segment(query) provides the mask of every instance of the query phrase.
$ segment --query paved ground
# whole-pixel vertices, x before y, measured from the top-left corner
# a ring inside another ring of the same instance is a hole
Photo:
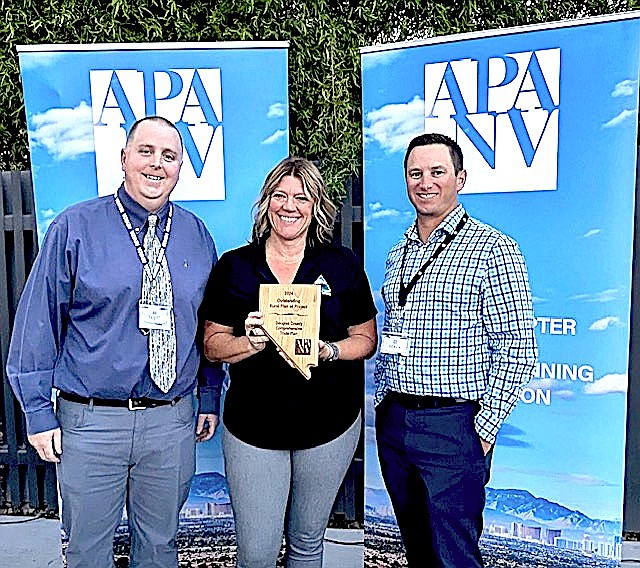
[[[637,568],[640,563],[640,542],[623,541],[622,546],[622,568]]]
[[[59,521],[55,519],[42,519],[26,517],[0,516],[0,568],[25,568],[34,567],[43,568],[47,567],[60,568],[60,542]],[[324,568],[363,568],[363,530],[354,530],[328,529],[326,534]]]
[[[43,519],[28,517],[0,516],[0,566],[4,568],[51,567],[60,568],[61,564],[60,557],[60,538],[59,521],[55,519]]]
[[[59,521],[54,519],[41,519],[29,517],[0,516],[0,568],[27,568],[32,567],[43,568],[50,567],[61,568],[59,552],[60,546]],[[326,534],[324,568],[362,568],[364,563],[363,530],[328,529]],[[621,568],[636,568],[640,563],[640,542],[625,542],[623,544]]]

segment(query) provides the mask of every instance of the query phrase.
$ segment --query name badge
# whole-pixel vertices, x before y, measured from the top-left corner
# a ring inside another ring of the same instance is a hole
[[[166,306],[156,305],[139,302],[139,329],[150,329],[171,330],[171,306]]]
[[[409,352],[409,347],[408,338],[399,333],[389,332],[383,332],[380,349],[381,353],[386,354],[398,354],[404,356],[408,356]]]

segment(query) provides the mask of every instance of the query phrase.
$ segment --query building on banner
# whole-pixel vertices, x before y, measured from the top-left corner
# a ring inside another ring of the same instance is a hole
[[[113,194],[124,179],[119,158],[129,128],[138,119],[148,115],[160,115],[177,124],[184,142],[184,159],[179,182],[170,198],[199,216],[212,234],[219,254],[249,241],[252,224],[252,207],[268,171],[288,154],[288,103],[287,42],[233,42],[223,43],[68,45],[39,45],[18,47],[27,119],[39,239],[43,237],[51,220],[69,205],[101,195]],[[197,446],[197,470],[187,502],[181,514],[180,542],[181,558],[195,562],[227,554],[234,528],[228,490],[224,474],[219,434],[212,441]],[[116,556],[126,555],[127,543],[124,525],[116,540]]]
[[[533,557],[543,566],[619,566],[621,544],[626,412],[637,129],[640,13],[634,13],[448,37],[362,49],[366,267],[380,307],[386,254],[416,217],[404,185],[403,159],[408,142],[423,131],[448,134],[462,146],[468,178],[460,199],[470,215],[501,230],[518,242],[527,262],[537,323],[536,332],[540,355],[534,379],[522,390],[518,406],[499,432],[487,494],[482,550],[488,568],[508,553],[515,566],[528,566]],[[373,430],[373,361],[367,366],[366,506],[369,560],[388,561],[400,555],[400,540],[378,465]]]

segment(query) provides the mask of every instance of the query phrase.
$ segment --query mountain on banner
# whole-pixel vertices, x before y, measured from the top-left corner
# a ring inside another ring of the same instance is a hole
[[[573,510],[543,498],[535,497],[526,490],[512,489],[494,489],[487,486],[486,493],[485,524],[497,523],[508,524],[514,522],[551,529],[562,529],[589,534],[619,535],[621,531],[621,523],[616,521],[592,519],[579,511]],[[368,517],[377,518],[383,520],[393,516],[392,510],[386,491],[382,489],[366,488],[366,513]]]
[[[365,492],[365,515],[382,519],[394,517],[392,508],[389,497],[385,489],[377,489],[366,487]]]
[[[230,503],[229,490],[225,476],[217,472],[198,473],[193,478],[187,503],[188,506],[204,502],[210,502],[220,504],[226,504]]]
[[[542,498],[535,497],[526,490],[510,489],[494,489],[487,487],[486,492],[486,499],[485,516],[489,522],[493,511],[518,519],[529,524],[543,526],[549,528],[576,530],[588,533],[621,534],[621,522],[592,519],[579,511],[569,509],[561,505]]]

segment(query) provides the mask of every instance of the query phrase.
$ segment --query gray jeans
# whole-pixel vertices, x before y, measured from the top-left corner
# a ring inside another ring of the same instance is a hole
[[[187,396],[176,404],[134,411],[123,408],[94,406],[58,399],[58,418],[61,426],[63,452],[57,470],[62,502],[62,526],[69,540],[66,555],[68,568],[110,568],[114,567],[113,548],[114,533],[122,517],[123,506],[126,502],[131,539],[130,568],[152,567],[173,568],[178,567],[176,538],[179,512],[188,495],[191,479],[195,470],[195,415],[192,396]]]
[[[287,518],[287,547],[286,554],[287,568],[318,568],[322,566],[323,537],[336,495],[353,457],[360,436],[361,420],[359,415],[353,425],[339,437],[323,445],[303,450],[273,450],[258,448],[243,442],[224,429],[223,436],[226,475],[230,491],[235,520],[238,546],[237,568],[274,568],[281,547],[285,522]]]

